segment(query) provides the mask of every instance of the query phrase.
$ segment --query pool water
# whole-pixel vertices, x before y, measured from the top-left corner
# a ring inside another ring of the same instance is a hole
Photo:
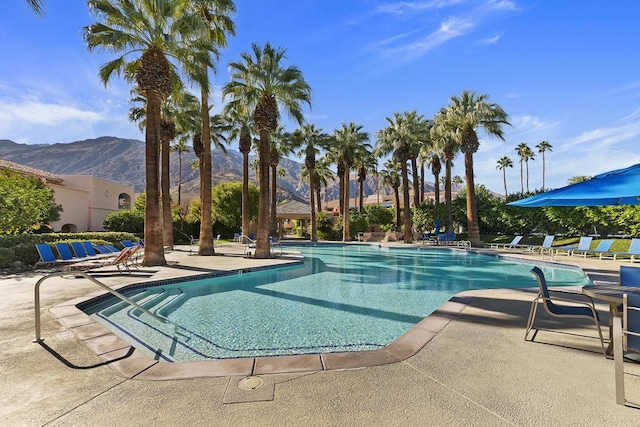
[[[451,249],[403,249],[357,245],[312,245],[296,248],[306,257],[303,265],[241,274],[144,289],[125,294],[155,314],[168,320],[165,324],[116,299],[85,310],[131,344],[158,359],[178,361],[371,350],[388,345],[459,292],[474,289],[536,287],[536,282],[530,272],[532,264],[508,261],[498,257]],[[589,279],[581,270],[537,263],[543,270],[550,286],[590,284]]]

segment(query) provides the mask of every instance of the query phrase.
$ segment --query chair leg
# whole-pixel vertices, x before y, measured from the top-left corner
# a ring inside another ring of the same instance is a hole
[[[527,340],[529,333],[532,329],[535,318],[536,312],[537,312],[538,300],[539,296],[537,297],[536,297],[532,303],[530,311],[526,328],[525,337],[525,341]],[[535,337],[535,333],[532,339],[532,342]]]
[[[616,398],[616,404],[625,405],[626,401],[625,396],[624,385],[623,348],[622,319],[619,317],[614,317],[613,321],[614,341],[614,358],[615,376]]]

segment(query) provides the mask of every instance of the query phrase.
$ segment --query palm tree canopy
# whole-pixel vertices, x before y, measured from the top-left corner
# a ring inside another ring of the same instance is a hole
[[[552,145],[547,141],[541,141],[540,143],[535,146],[538,150],[538,152],[543,154],[546,151],[553,151],[552,149]]]
[[[498,104],[487,102],[488,95],[484,94],[478,95],[474,92],[465,89],[459,97],[453,95],[450,99],[450,104],[446,107],[445,114],[446,118],[444,123],[451,129],[452,133],[461,145],[462,152],[476,152],[479,146],[476,130],[479,128],[485,131],[487,135],[496,137],[504,141],[503,125],[510,125],[507,114]]]
[[[42,0],[27,0],[27,3],[36,14],[40,16],[44,15],[44,5]]]
[[[102,21],[84,28],[84,39],[89,50],[99,49],[121,55],[102,66],[99,72],[99,77],[106,86],[114,74],[124,77],[129,82],[133,81],[143,53],[153,49],[162,55],[177,60],[188,76],[203,85],[208,86],[201,71],[201,63],[213,68],[212,54],[217,54],[216,47],[201,36],[209,31],[202,19],[192,13],[191,4],[189,0],[88,0],[89,9]],[[174,83],[180,80],[178,69],[174,64],[170,63]],[[134,58],[128,59],[131,54]]]
[[[253,43],[251,53],[245,52],[241,54],[241,61],[233,62],[229,65],[231,81],[223,87],[223,99],[230,95],[233,100],[244,103],[249,112],[254,110],[262,97],[275,99],[288,116],[294,119],[300,124],[304,121],[301,106],[301,102],[311,106],[311,89],[304,79],[300,70],[295,66],[283,67],[281,63],[286,57],[286,50],[279,48],[274,48],[267,42],[263,48]]]
[[[502,158],[497,161],[497,164],[496,169],[502,170],[508,167],[513,167],[513,162],[509,157],[505,156],[502,157]]]

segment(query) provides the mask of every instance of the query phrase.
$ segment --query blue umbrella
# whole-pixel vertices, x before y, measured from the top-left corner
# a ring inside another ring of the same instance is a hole
[[[640,204],[640,163],[630,167],[603,173],[595,176],[591,179],[509,203],[507,205],[523,207],[559,206],[597,206],[620,205],[633,205]]]

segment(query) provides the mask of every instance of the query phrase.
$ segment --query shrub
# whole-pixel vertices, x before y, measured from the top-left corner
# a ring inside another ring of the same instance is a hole
[[[11,266],[15,261],[15,254],[13,249],[9,248],[0,248],[0,268],[6,268]]]

